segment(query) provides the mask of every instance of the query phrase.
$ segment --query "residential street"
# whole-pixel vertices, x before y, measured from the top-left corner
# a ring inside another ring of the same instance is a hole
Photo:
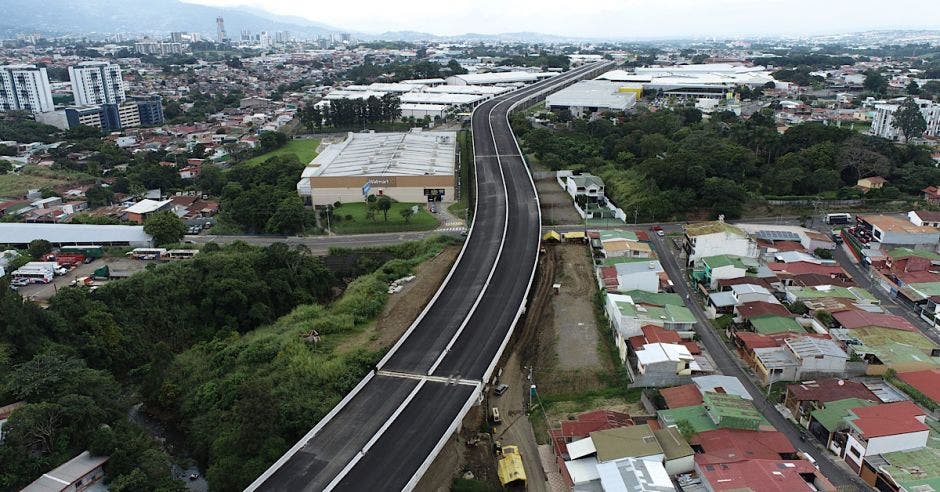
[[[889,313],[903,317],[908,320],[929,338],[936,343],[940,344],[940,334],[910,309],[900,304],[873,281],[867,270],[862,268],[846,250],[843,245],[835,249],[833,257],[851,276],[856,283],[870,292],[880,301],[883,308]]]
[[[810,453],[816,460],[821,471],[832,483],[843,490],[868,490],[867,486],[845,466],[837,465],[829,454],[820,447],[803,441],[799,432],[794,424],[784,418],[765,397],[761,389],[756,386],[738,363],[737,359],[712,327],[697,298],[694,302],[689,302],[689,308],[694,314],[697,320],[695,329],[706,349],[722,373],[739,379],[753,398],[754,405],[775,428],[786,435],[798,450]],[[688,277],[683,273],[672,250],[664,238],[651,234],[651,241],[664,269],[674,282],[676,292],[689,300],[690,290],[686,282]]]

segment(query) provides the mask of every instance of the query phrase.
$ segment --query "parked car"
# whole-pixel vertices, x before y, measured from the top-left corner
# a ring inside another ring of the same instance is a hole
[[[658,225],[655,225],[651,228],[658,236],[663,237],[665,236],[665,233],[662,227]]]
[[[29,280],[25,278],[19,277],[21,278],[15,278],[11,281],[11,285],[18,287],[25,286],[29,284]]]
[[[509,384],[502,383],[497,386],[494,391],[495,396],[500,396],[506,392],[509,388]]]

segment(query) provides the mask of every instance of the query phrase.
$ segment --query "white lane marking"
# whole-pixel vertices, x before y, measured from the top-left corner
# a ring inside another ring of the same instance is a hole
[[[343,469],[325,488],[323,492],[328,492],[334,489],[351,470],[365,455],[371,447],[392,424],[414,398],[421,389],[426,383],[426,381],[420,381],[403,402],[387,420],[359,452],[354,459],[349,462]]]
[[[431,375],[442,362],[466,327],[489,287],[491,280],[494,275],[503,251],[507,234],[509,218],[508,191],[500,157],[496,154],[497,164],[503,185],[505,209],[503,230],[499,248],[489,273],[483,287],[467,315],[463,320],[455,333],[444,349],[426,374]],[[497,103],[491,106],[486,116],[486,120],[491,136],[494,145],[494,149],[498,149],[491,119],[493,110],[502,103]]]

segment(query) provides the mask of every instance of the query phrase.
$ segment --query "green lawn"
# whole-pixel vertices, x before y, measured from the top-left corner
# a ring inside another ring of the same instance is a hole
[[[272,157],[290,154],[296,155],[299,161],[305,165],[317,156],[316,148],[320,145],[320,139],[303,139],[301,140],[291,140],[282,147],[250,159],[244,162],[243,165],[254,165],[259,164]]]
[[[93,182],[95,178],[89,175],[72,171],[47,169],[34,166],[29,166],[17,173],[0,174],[0,197],[23,197],[29,189],[47,188],[63,184],[73,184],[77,185],[84,182]]]
[[[332,224],[333,231],[339,234],[353,234],[431,230],[437,228],[439,224],[437,218],[428,212],[424,204],[417,204],[419,208],[418,214],[410,218],[407,223],[399,211],[417,205],[412,203],[399,203],[395,202],[388,212],[388,221],[384,220],[382,212],[377,210],[375,220],[366,219],[366,203],[350,203],[344,204],[339,208],[334,210],[334,216],[341,217]],[[346,218],[351,215],[351,220]]]

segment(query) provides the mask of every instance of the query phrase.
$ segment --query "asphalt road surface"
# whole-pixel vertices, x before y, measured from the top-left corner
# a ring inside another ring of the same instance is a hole
[[[467,242],[447,281],[416,322],[379,365],[380,375],[369,380],[329,419],[320,423],[317,432],[308,435],[250,486],[248,490],[318,491],[323,490],[401,490],[413,486],[483,388],[482,380],[501,351],[520,309],[535,266],[540,234],[536,194],[505,117],[513,103],[545,89],[577,79],[598,69],[598,65],[583,67],[486,102],[477,107],[472,118],[477,186],[477,209]]]
[[[736,358],[712,326],[701,305],[695,298],[691,300],[695,302],[687,302],[697,321],[695,330],[722,374],[738,378],[752,397],[754,405],[769,422],[779,431],[785,434],[797,450],[807,452],[815,458],[823,475],[837,487],[844,486],[843,490],[867,490],[868,488],[858,477],[845,468],[836,464],[828,453],[803,440],[795,425],[784,418],[768,400],[760,388],[756,386],[744,371],[738,364]],[[687,277],[667,243],[672,238],[663,238],[651,233],[651,241],[665,271],[674,282],[676,293],[687,299],[696,294],[691,292],[686,282]]]
[[[863,268],[849,256],[844,247],[840,245],[834,252],[833,258],[850,274],[856,284],[872,293],[880,301],[882,306],[888,313],[903,317],[909,321],[935,343],[940,344],[940,333],[924,321],[909,308],[897,302],[894,297],[887,294],[872,278],[867,270]]]

